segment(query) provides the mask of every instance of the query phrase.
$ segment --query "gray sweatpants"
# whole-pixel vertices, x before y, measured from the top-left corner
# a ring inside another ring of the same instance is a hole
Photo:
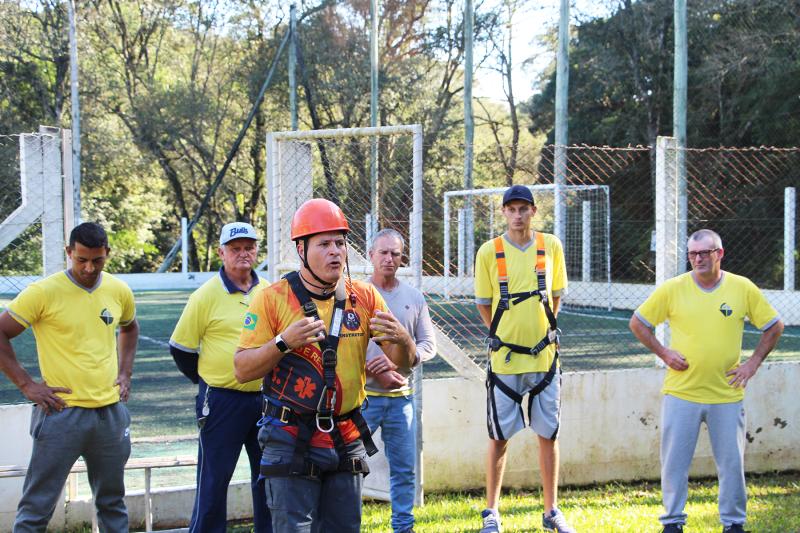
[[[124,466],[130,454],[130,416],[126,407],[122,402],[99,408],[85,408],[73,407],[47,415],[37,406],[33,412],[30,431],[34,440],[32,453],[13,529],[14,533],[45,532],[70,470],[79,457],[83,457],[87,466],[87,473],[95,503],[100,531],[105,532],[128,532],[128,518],[124,500]]]
[[[684,524],[687,516],[684,512],[688,494],[688,479],[689,469],[695,450],[701,423],[705,422],[708,429],[719,482],[719,511],[721,523],[726,527],[732,524],[744,524],[746,515],[746,491],[744,471],[745,417],[743,402],[716,404],[701,404],[680,399],[670,395],[665,395],[662,404],[661,457],[661,479],[663,503],[666,512],[659,518],[663,525],[673,523]]]

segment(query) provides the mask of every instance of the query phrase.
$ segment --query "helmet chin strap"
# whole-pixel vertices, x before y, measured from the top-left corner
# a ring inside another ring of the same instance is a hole
[[[301,274],[301,279],[313,287],[322,290],[323,294],[331,291],[336,286],[337,282],[331,283],[324,280],[315,273],[308,262],[307,255],[308,243],[309,239],[304,237],[303,242],[303,257],[302,255],[303,265],[305,268],[320,285],[313,283],[308,280]]]
[[[341,278],[333,283],[328,282],[320,278],[313,270],[310,266],[307,259],[308,237],[303,239],[303,254],[302,258],[304,266],[316,281],[322,284],[318,285],[307,280],[301,273],[300,275],[303,281],[315,288],[322,290],[324,295],[334,289],[337,291],[336,299],[345,299],[345,285],[349,290],[349,298],[351,306],[355,307],[357,300],[352,284],[352,279],[350,275],[349,260],[346,241],[345,242],[345,258],[346,276],[347,280],[344,284]]]

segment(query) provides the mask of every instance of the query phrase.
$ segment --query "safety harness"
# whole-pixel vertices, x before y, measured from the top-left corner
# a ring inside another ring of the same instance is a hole
[[[500,292],[500,299],[493,315],[486,341],[490,354],[507,347],[506,363],[510,362],[511,353],[530,355],[535,357],[549,345],[555,344],[555,352],[553,361],[545,376],[529,393],[529,402],[552,382],[558,367],[560,329],[558,329],[556,317],[551,308],[547,294],[546,279],[546,263],[544,234],[537,231],[535,236],[536,248],[536,265],[537,289],[530,291],[509,293],[509,281],[502,235],[493,239]],[[512,305],[516,305],[534,296],[539,298],[547,318],[549,326],[547,333],[534,347],[528,347],[505,342],[498,337],[496,332],[504,313],[510,309]],[[494,376],[490,362],[487,374],[487,387],[496,386],[519,405],[523,397]]]
[[[309,460],[309,450],[310,442],[315,430],[330,434],[339,458],[339,472],[350,472],[354,474],[369,474],[368,463],[359,457],[347,455],[344,441],[337,423],[351,420],[358,430],[366,451],[370,457],[378,451],[372,439],[370,430],[358,407],[347,413],[339,415],[334,415],[337,396],[335,383],[336,377],[337,353],[344,311],[347,300],[336,298],[334,302],[334,309],[326,338],[318,342],[322,355],[322,364],[324,384],[315,413],[300,413],[285,405],[280,404],[266,394],[269,389],[265,376],[263,416],[275,419],[283,425],[296,425],[298,429],[294,452],[291,463],[275,465],[261,465],[261,474],[266,477],[280,477],[296,475],[320,479],[324,475],[319,466]],[[317,307],[302,282],[299,273],[295,271],[284,276],[301,305],[304,316],[319,320]]]

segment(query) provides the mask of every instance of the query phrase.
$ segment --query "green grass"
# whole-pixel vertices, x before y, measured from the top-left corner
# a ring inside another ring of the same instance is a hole
[[[658,516],[662,512],[660,490],[658,482],[642,482],[634,484],[615,483],[585,488],[562,488],[559,493],[560,507],[574,528],[583,533],[623,532],[627,533],[660,532]],[[748,520],[747,529],[755,533],[800,533],[800,472],[748,476]],[[479,515],[485,504],[482,492],[476,493],[447,493],[426,495],[426,506],[415,510],[416,530],[422,532],[473,532],[481,528]],[[505,491],[501,499],[501,509],[504,531],[541,531],[541,494],[537,491]],[[685,510],[689,516],[686,529],[687,533],[718,532],[722,530],[718,520],[716,480],[701,480],[690,483],[689,501]],[[367,503],[364,507],[361,531],[366,532],[390,532],[390,506],[384,503]]]

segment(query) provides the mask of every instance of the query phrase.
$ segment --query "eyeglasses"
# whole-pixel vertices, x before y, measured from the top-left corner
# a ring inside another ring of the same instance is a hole
[[[708,250],[694,251],[690,251],[687,253],[689,260],[694,260],[698,258],[704,259],[708,259],[712,253],[716,252],[720,249],[712,249]]]

